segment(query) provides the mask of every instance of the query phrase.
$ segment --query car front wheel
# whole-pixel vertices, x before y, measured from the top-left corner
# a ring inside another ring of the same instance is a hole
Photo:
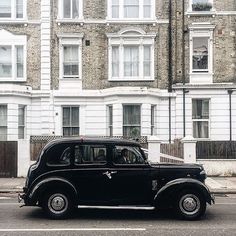
[[[60,192],[51,192],[45,196],[43,203],[43,208],[46,213],[50,218],[55,219],[62,219],[67,218],[70,214],[72,210],[72,203],[69,197],[66,193]]]
[[[206,210],[206,201],[203,196],[203,195],[197,192],[193,191],[182,191],[178,196],[176,202],[176,210],[178,217],[183,219],[190,220],[194,220],[198,219],[202,216],[203,216]]]

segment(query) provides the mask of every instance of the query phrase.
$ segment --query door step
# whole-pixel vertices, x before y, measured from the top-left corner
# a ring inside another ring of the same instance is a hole
[[[79,205],[78,208],[81,209],[116,209],[120,210],[118,209],[131,210],[153,210],[156,208],[152,206],[94,206],[88,205],[90,206],[84,205]]]

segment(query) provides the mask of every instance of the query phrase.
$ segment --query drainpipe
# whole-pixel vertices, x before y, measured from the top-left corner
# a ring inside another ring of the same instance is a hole
[[[228,90],[229,98],[229,124],[230,128],[229,126],[230,132],[230,141],[232,141],[232,96],[233,90]]]
[[[168,92],[171,93],[172,91],[172,74],[173,76],[172,69],[172,0],[169,0],[169,25],[168,29],[169,37],[168,43],[169,55],[168,78]],[[169,94],[169,143],[171,143],[171,97]]]
[[[185,0],[182,0],[182,80],[184,86],[185,84]],[[186,135],[186,115],[185,102],[185,98],[186,90],[187,89],[183,88],[183,137],[187,136]]]

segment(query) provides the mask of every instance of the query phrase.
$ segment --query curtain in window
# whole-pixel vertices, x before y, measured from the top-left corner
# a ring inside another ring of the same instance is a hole
[[[140,132],[141,116],[140,106],[138,105],[127,105],[123,106],[123,135],[127,137],[136,137],[140,136]]]
[[[24,60],[23,59],[23,46],[16,46],[16,54],[17,70],[17,77],[20,78],[18,77],[23,77],[24,66],[23,65]]]
[[[25,121],[25,106],[19,106],[18,111],[18,137],[19,139],[23,139],[24,137]]]
[[[16,0],[16,18],[23,18],[23,0]]]
[[[144,18],[150,18],[151,16],[151,0],[143,0],[143,14]]]
[[[72,0],[73,2],[72,1],[73,6],[73,10],[72,15],[73,18],[78,18],[79,16],[79,1],[81,0]]]
[[[195,37],[197,38],[193,38],[193,69],[196,70],[207,70],[208,68],[208,38],[206,37]]]
[[[1,47],[0,45],[0,77],[11,77],[12,75],[12,66],[11,57],[12,51],[11,46],[6,46],[2,45]]]
[[[118,77],[119,75],[119,47],[117,46],[113,46],[112,49],[112,77]]]
[[[7,106],[5,105],[0,105],[0,140],[7,140]]]
[[[144,63],[143,61],[144,65],[144,76],[151,76],[151,47],[149,46],[144,46]]]
[[[0,0],[0,18],[11,18],[11,0]]]
[[[127,18],[138,18],[139,16],[139,0],[124,0],[124,17]]]
[[[64,75],[67,76],[75,75],[77,76],[79,75],[79,71],[78,58],[79,58],[78,51],[78,46],[74,45],[70,45],[68,46],[64,46],[64,64],[63,69],[64,67]]]
[[[112,18],[119,18],[119,0],[112,0]]]
[[[71,0],[63,0],[63,18],[71,18]]]
[[[196,138],[207,138],[209,137],[208,126],[208,121],[194,121],[193,124],[193,137]]]
[[[64,107],[63,110],[63,135],[66,136],[72,136],[79,135],[79,107]]]
[[[125,46],[124,49],[124,76],[139,76],[139,47],[137,46]]]
[[[192,103],[192,118],[195,119],[208,119],[209,117],[209,100],[193,100]]]

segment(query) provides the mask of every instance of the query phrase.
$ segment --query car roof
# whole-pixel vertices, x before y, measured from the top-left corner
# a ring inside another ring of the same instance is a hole
[[[80,137],[76,137],[64,138],[56,139],[48,143],[45,147],[45,149],[49,149],[48,148],[57,144],[70,143],[81,143],[86,144],[90,143],[103,144],[108,144],[123,145],[127,145],[140,146],[140,145],[137,141],[125,139],[119,138],[100,137],[92,137],[86,136],[82,136]]]

